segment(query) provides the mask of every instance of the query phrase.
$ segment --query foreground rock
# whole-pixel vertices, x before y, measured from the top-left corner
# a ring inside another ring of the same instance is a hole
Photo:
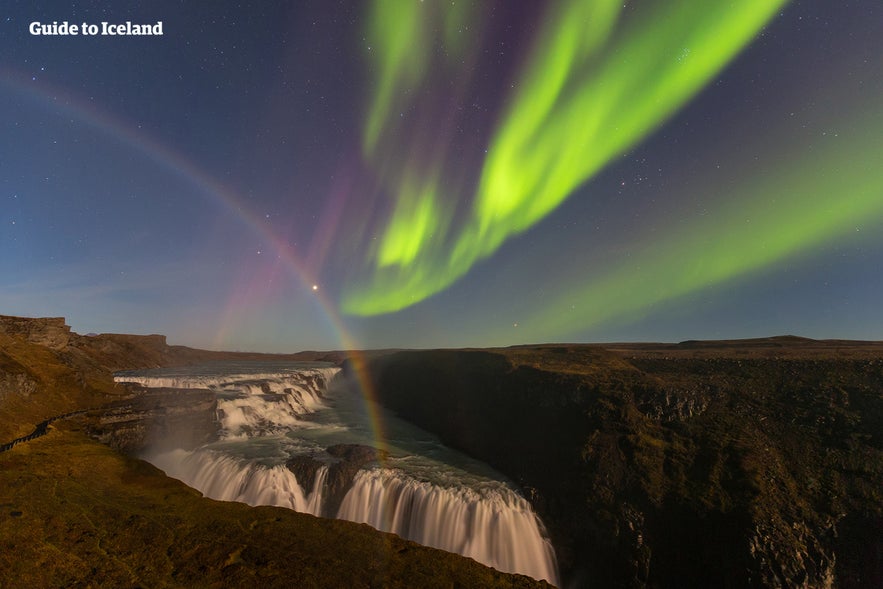
[[[752,342],[690,343],[680,346],[622,346],[612,351],[596,346],[552,346],[486,351],[403,352],[375,360],[370,367],[379,401],[405,418],[437,434],[445,443],[486,461],[521,484],[550,530],[566,586],[619,587],[883,587],[883,345],[774,338]]]

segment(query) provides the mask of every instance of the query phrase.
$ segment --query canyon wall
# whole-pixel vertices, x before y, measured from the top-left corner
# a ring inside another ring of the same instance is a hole
[[[377,399],[403,417],[439,435],[444,442],[493,465],[521,485],[548,527],[564,574],[564,586],[641,587],[883,587],[883,357],[878,346],[858,352],[773,339],[777,349],[747,345],[715,348],[693,344],[656,349],[607,350],[597,346],[552,346],[491,351],[443,351],[403,352],[376,359],[370,367]]]

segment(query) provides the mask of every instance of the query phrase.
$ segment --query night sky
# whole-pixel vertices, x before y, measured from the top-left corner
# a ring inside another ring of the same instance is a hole
[[[883,12],[879,1],[763,0],[492,2],[438,1],[316,2],[37,2],[11,0],[0,11],[0,315],[65,316],[76,332],[165,333],[171,343],[216,349],[290,352],[307,349],[488,346],[548,342],[674,341],[792,334],[817,338],[883,339]],[[31,35],[29,25],[35,22],[162,24],[162,35]]]

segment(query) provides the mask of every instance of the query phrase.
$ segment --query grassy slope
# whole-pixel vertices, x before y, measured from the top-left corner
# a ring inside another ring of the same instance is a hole
[[[30,433],[36,424],[55,415],[98,405],[123,394],[123,390],[114,385],[110,372],[101,368],[95,361],[77,349],[58,351],[30,343],[20,338],[0,333],[0,442],[5,442]]]

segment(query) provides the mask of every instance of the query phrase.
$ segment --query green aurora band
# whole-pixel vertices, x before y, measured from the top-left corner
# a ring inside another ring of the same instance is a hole
[[[783,6],[787,0],[761,0],[642,3],[636,14],[624,18],[622,0],[571,0],[551,4],[528,59],[489,144],[477,185],[466,193],[472,193],[471,208],[457,224],[455,204],[462,196],[459,187],[443,185],[453,157],[446,152],[424,171],[389,171],[389,163],[380,163],[378,153],[403,151],[385,143],[395,141],[397,124],[392,115],[416,97],[432,62],[430,58],[436,36],[452,46],[448,55],[461,57],[470,50],[466,43],[456,44],[452,31],[473,15],[461,5],[448,15],[441,2],[430,9],[410,0],[378,0],[373,7],[368,34],[377,79],[363,134],[363,148],[367,162],[379,168],[384,186],[397,200],[377,246],[368,252],[368,275],[343,293],[341,308],[351,315],[373,315],[401,310],[443,290],[500,247],[507,240],[536,224],[616,157],[634,147],[682,107],[727,65]],[[805,243],[830,225],[820,218],[804,230],[807,236],[793,242]],[[739,245],[732,258],[745,254],[741,243],[709,241],[710,247],[720,252]],[[730,276],[740,268],[736,261],[719,272]],[[686,285],[706,282],[696,279],[670,291],[685,292]],[[627,287],[610,280],[611,290]],[[442,26],[431,25],[443,12]],[[455,67],[457,59],[448,59],[447,68]]]
[[[379,75],[375,83],[376,88],[363,132],[363,151],[369,156],[376,148],[383,130],[392,126],[393,113],[408,102],[408,93],[419,86],[430,69],[432,45],[436,29],[433,25],[435,20],[442,20],[442,36],[440,40],[447,49],[447,65],[451,68],[469,51],[470,45],[457,31],[468,25],[469,21],[475,18],[473,2],[447,3],[425,3],[408,0],[378,1],[373,4],[368,20],[368,37],[371,47],[370,56]]]
[[[572,287],[561,297],[547,301],[542,310],[520,323],[521,335],[540,340],[547,337],[565,337],[616,319],[631,317],[667,301],[744,276],[801,253],[812,254],[813,249],[835,239],[857,235],[858,230],[880,227],[883,220],[883,169],[880,165],[879,145],[883,132],[883,112],[876,106],[834,126],[841,132],[826,136],[823,144],[805,145],[801,153],[792,153],[789,161],[769,175],[750,178],[724,198],[717,210],[710,210],[681,231],[673,232],[617,264],[613,270]]]

